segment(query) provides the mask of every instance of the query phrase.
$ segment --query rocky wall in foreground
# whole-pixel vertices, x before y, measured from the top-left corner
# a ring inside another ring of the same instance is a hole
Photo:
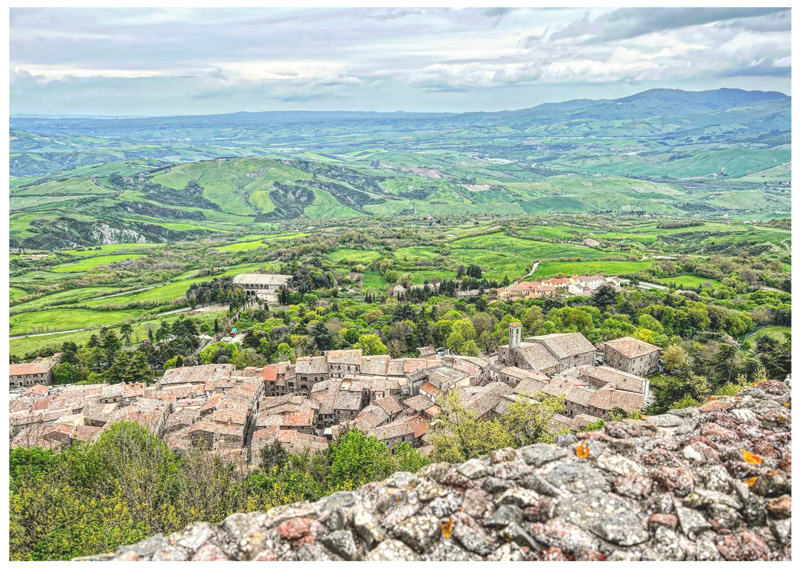
[[[383,482],[370,483],[352,492],[341,492],[312,503],[305,502],[276,508],[264,513],[234,514],[218,525],[197,524],[168,537],[160,535],[90,560],[459,560],[789,560],[791,547],[791,434],[790,381],[760,383],[734,397],[721,397],[696,408],[676,410],[660,416],[609,424],[602,430],[558,437],[557,444],[537,444],[516,450],[506,449],[457,465],[437,462],[415,473],[398,473]]]

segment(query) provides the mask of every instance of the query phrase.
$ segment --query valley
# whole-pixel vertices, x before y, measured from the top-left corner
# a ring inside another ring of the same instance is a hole
[[[451,115],[395,114],[355,116],[345,113],[263,113],[158,119],[11,119],[11,247],[16,248],[63,248],[110,243],[165,242],[198,238],[214,233],[237,234],[244,226],[252,233],[269,232],[293,220],[462,214],[499,216],[556,213],[604,214],[623,218],[637,216],[769,219],[789,214],[790,177],[789,99],[778,93],[726,90],[692,93],[656,89],[617,101],[573,101],[510,112]]]

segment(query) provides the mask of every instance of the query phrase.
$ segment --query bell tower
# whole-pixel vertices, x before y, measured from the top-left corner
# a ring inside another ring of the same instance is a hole
[[[509,348],[514,349],[518,348],[521,342],[521,325],[515,322],[511,322],[509,329]]]

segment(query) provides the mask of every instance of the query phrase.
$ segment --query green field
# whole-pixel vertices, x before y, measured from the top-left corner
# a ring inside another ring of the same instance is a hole
[[[76,329],[96,325],[120,323],[144,314],[144,310],[94,311],[86,309],[55,309],[51,310],[28,312],[10,316],[10,336],[32,333],[43,333],[53,331]]]
[[[572,258],[576,257],[589,259],[607,256],[608,253],[587,247],[533,240],[510,236],[498,232],[487,235],[481,235],[454,240],[450,244],[453,249],[488,250],[508,253],[524,257],[529,262],[540,259],[553,258]]]
[[[97,329],[82,331],[16,339],[10,341],[10,354],[20,356],[26,353],[48,347],[59,349],[63,342],[71,341],[80,345],[86,343],[91,335],[99,333]],[[136,344],[142,339],[147,337],[147,327],[158,327],[162,320],[171,323],[184,314],[171,314],[161,317],[156,317],[151,320],[133,323],[132,343]],[[222,310],[191,316],[201,322],[210,321],[219,316],[224,318],[227,314],[227,308]],[[120,335],[119,326],[112,325],[108,328]]]
[[[781,339],[787,334],[791,333],[791,327],[772,326],[768,326],[757,331],[747,338],[747,343],[755,344],[755,342],[760,336],[769,335],[774,338]]]
[[[591,274],[614,275],[633,273],[649,267],[655,261],[650,260],[646,261],[599,261],[577,262],[544,262],[540,264],[533,278],[547,277],[555,274],[562,273],[572,275]]]
[[[218,250],[224,252],[236,252],[245,251],[267,246],[261,241],[244,241],[222,246],[215,248]]]
[[[113,287],[85,287],[49,294],[36,299],[13,306],[12,310],[16,311],[25,309],[42,307],[59,303],[75,303],[100,295],[112,293],[117,289]]]
[[[25,290],[20,288],[11,286],[9,289],[10,295],[10,300],[12,301],[25,296],[29,294]]]
[[[380,290],[386,287],[387,283],[385,279],[381,274],[376,271],[369,270],[363,274],[363,289],[369,289]]]
[[[705,282],[714,285],[719,284],[719,281],[694,275],[681,275],[681,276],[661,278],[658,280],[664,284],[668,284],[673,281],[676,285],[680,284],[687,287],[696,287]]]
[[[346,263],[352,261],[364,264],[368,264],[373,260],[380,257],[381,253],[377,251],[354,249],[342,248],[328,254],[333,261]]]
[[[52,268],[52,272],[83,272],[97,267],[139,258],[145,255],[141,254],[122,254],[118,255],[109,255],[85,258],[79,261],[60,265]]]
[[[160,245],[153,243],[125,243],[121,244],[117,244],[103,245],[96,247],[79,250],[73,250],[69,249],[61,251],[61,252],[75,256],[83,257],[100,255],[115,252],[132,250],[144,248],[152,248]]]
[[[262,265],[256,264],[239,265],[219,274],[211,276],[204,276],[181,280],[139,292],[116,296],[109,298],[82,302],[82,305],[95,307],[109,305],[125,305],[134,302],[143,302],[147,301],[163,303],[178,299],[184,296],[192,283],[206,282],[222,276],[233,276],[246,272]]]
[[[312,189],[315,198],[313,203],[305,208],[304,212],[306,216],[312,219],[319,218],[338,218],[347,217],[362,216],[365,214],[341,204],[328,192],[317,189]]]

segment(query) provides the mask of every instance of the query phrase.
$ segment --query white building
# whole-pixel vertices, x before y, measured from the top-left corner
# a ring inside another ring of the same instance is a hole
[[[272,304],[278,302],[277,292],[282,289],[287,288],[291,275],[247,273],[238,275],[233,278],[233,284],[241,286],[245,289],[248,299],[253,301],[257,298]]]

